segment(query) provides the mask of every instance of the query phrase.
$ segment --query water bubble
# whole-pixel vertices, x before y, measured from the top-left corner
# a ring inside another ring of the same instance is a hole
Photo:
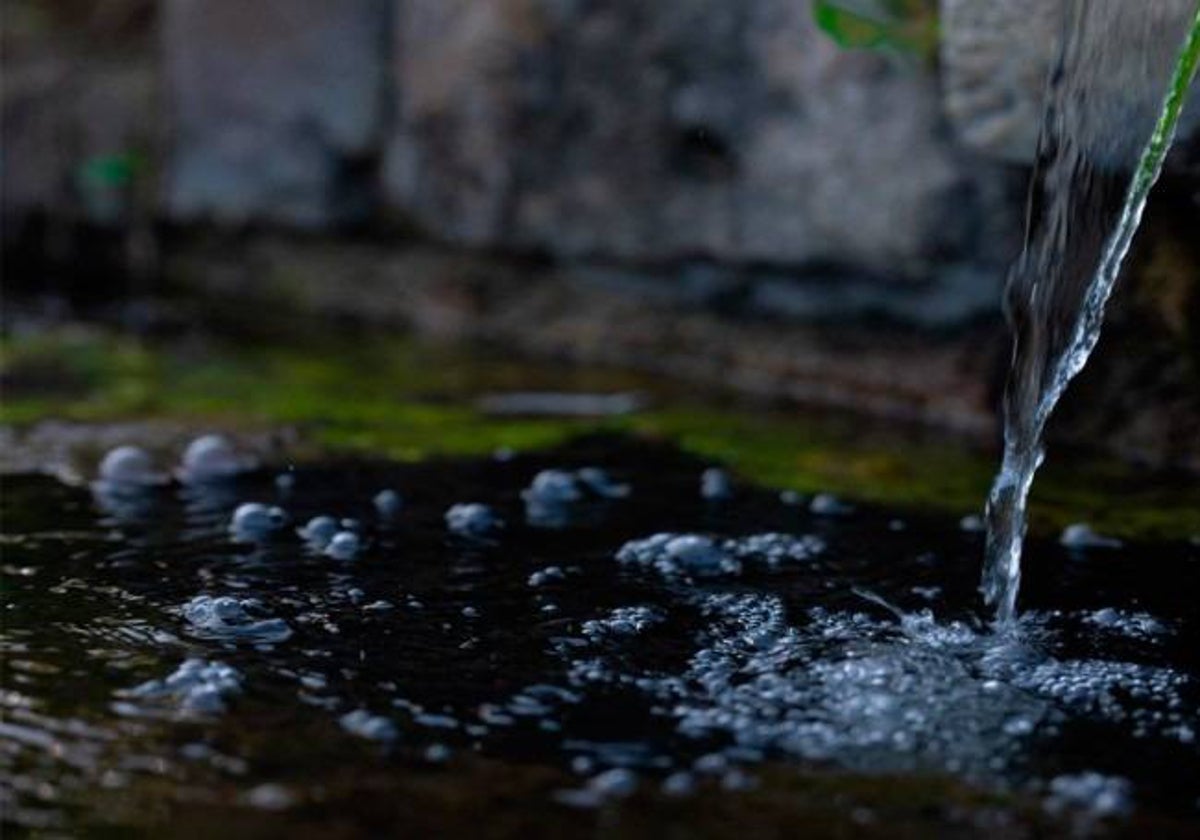
[[[971,514],[961,518],[959,522],[959,527],[961,531],[969,533],[982,533],[985,529],[985,523],[983,517],[977,514]]]
[[[630,495],[631,489],[629,485],[615,482],[604,469],[593,467],[580,468],[576,473],[577,479],[589,490],[601,498],[612,499],[624,498]]]
[[[786,563],[810,561],[825,550],[825,543],[815,536],[795,536],[779,533],[765,533],[746,537],[729,539],[722,543],[723,551],[743,561],[761,560],[771,568],[780,567]]]
[[[362,546],[360,537],[354,531],[340,531],[333,536],[325,547],[323,553],[327,556],[340,561],[346,561],[354,559],[360,551]]]
[[[385,489],[378,492],[373,498],[373,504],[379,516],[385,519],[392,519],[398,516],[403,507],[403,499],[399,493],[392,489]]]
[[[606,618],[590,620],[583,623],[581,631],[584,635],[596,639],[611,637],[629,637],[638,635],[655,625],[663,622],[665,618],[659,611],[645,606],[616,608]]]
[[[1075,550],[1096,549],[1113,549],[1122,547],[1121,541],[1114,538],[1106,537],[1099,534],[1086,524],[1078,523],[1069,526],[1063,531],[1060,537],[1060,544],[1069,549]]]
[[[720,753],[710,753],[700,757],[693,762],[693,768],[696,773],[718,775],[724,773],[729,766],[729,762],[728,758]]]
[[[277,783],[263,783],[246,792],[243,800],[251,806],[265,811],[284,811],[294,806],[296,802],[296,796],[290,789]]]
[[[1103,818],[1125,815],[1133,809],[1132,784],[1126,779],[1093,772],[1084,772],[1078,774],[1057,776],[1050,781],[1046,807],[1053,812],[1077,809],[1097,818]]]
[[[792,490],[783,490],[779,495],[780,502],[785,505],[792,506],[798,506],[803,504],[804,499],[802,495],[796,491]]]
[[[110,488],[141,488],[164,484],[167,478],[154,469],[153,461],[148,453],[139,447],[126,445],[118,447],[110,451],[105,455],[98,468],[99,481]]]
[[[529,486],[520,493],[525,504],[527,521],[536,527],[563,528],[570,524],[579,512],[582,505],[590,499],[612,499],[623,498],[629,494],[629,486],[615,483],[603,469],[588,467],[573,472],[564,470],[544,470],[536,475]]]
[[[443,744],[436,743],[427,747],[424,752],[424,757],[426,761],[437,764],[441,764],[446,762],[451,758],[452,754],[450,748]]]
[[[532,501],[544,503],[566,503],[580,500],[583,495],[577,484],[576,478],[573,474],[560,470],[546,470],[537,474],[528,488],[522,492],[522,496],[527,502]]]
[[[665,577],[713,577],[725,575],[735,575],[741,573],[741,563],[727,553],[710,538],[702,535],[662,533],[643,539],[628,542],[619,549],[614,558],[620,563],[654,569]]]
[[[528,585],[531,587],[540,587],[552,583],[564,581],[566,577],[565,573],[559,566],[550,566],[532,573],[528,579]]]
[[[450,716],[427,713],[418,713],[414,715],[414,722],[424,727],[439,729],[457,729],[460,725],[458,720]]]
[[[150,681],[118,694],[123,697],[140,699],[167,700],[174,704],[182,714],[212,715],[225,711],[227,697],[241,691],[242,679],[240,674],[232,667],[223,663],[196,658],[189,658],[182,663],[177,670],[164,679]]]
[[[661,790],[666,796],[679,797],[687,796],[695,792],[696,784],[695,778],[691,774],[684,772],[676,772],[666,777],[661,784]]]
[[[567,526],[573,517],[574,505],[583,500],[584,495],[573,474],[560,470],[547,470],[537,474],[529,487],[522,491],[521,495],[525,505],[527,522],[538,527],[559,528]]]
[[[734,493],[732,480],[725,470],[713,467],[705,470],[701,477],[701,486],[700,493],[703,498],[710,501],[722,501],[730,499]]]
[[[398,730],[393,722],[386,717],[370,714],[366,709],[359,709],[345,714],[338,720],[344,730],[356,736],[370,740],[385,742],[395,741],[399,736]]]
[[[844,515],[852,512],[853,508],[843,502],[834,495],[826,493],[822,493],[815,496],[810,502],[809,509],[814,514],[822,516],[833,516]]]
[[[232,516],[229,530],[234,539],[242,541],[255,541],[260,540],[280,530],[286,525],[288,518],[285,511],[278,507],[251,502],[240,505]]]
[[[1168,626],[1147,612],[1135,612],[1123,611],[1111,608],[1104,608],[1083,615],[1082,620],[1089,625],[1127,637],[1142,640],[1156,640],[1169,632]]]
[[[583,788],[558,792],[554,797],[561,803],[582,808],[594,808],[602,806],[606,801],[617,798],[627,798],[637,791],[638,777],[634,772],[626,768],[613,768],[591,778]]]
[[[735,750],[746,750],[747,760],[768,750],[871,771],[957,768],[954,772],[974,778],[994,778],[1004,772],[1050,711],[1047,703],[1001,680],[986,686],[975,660],[985,642],[965,625],[936,623],[929,613],[901,614],[901,621],[873,619],[863,614],[811,610],[807,625],[793,626],[780,599],[766,595],[698,592],[689,599],[703,626],[702,642],[681,673],[628,673],[620,658],[610,660],[606,647],[590,648],[590,658],[572,660],[571,679],[581,685],[597,682],[637,686],[670,710],[681,734],[697,738],[728,737],[733,745],[697,760],[692,771],[726,778]],[[602,634],[605,624],[596,624],[587,637],[620,639]],[[736,773],[727,781],[735,786],[752,781]]]
[[[613,768],[594,777],[588,782],[588,788],[604,797],[626,797],[632,795],[638,787],[638,778],[634,772],[625,768]]]
[[[297,530],[299,536],[314,547],[323,550],[341,527],[336,517],[322,515],[314,517],[308,521],[305,526]]]
[[[451,532],[460,536],[477,539],[486,537],[503,527],[503,522],[488,505],[476,503],[455,504],[445,513],[445,520],[447,527]]]
[[[189,444],[184,453],[179,473],[180,479],[186,483],[204,483],[228,480],[255,467],[253,459],[239,454],[229,440],[222,435],[210,434],[196,439]]]

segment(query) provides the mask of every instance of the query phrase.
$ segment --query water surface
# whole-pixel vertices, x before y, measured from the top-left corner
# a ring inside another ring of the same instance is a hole
[[[569,825],[648,835],[674,825],[720,834],[721,819],[900,830],[1007,836],[1064,820],[1093,831],[1106,824],[1184,834],[1200,827],[1199,666],[1200,549],[1186,543],[1137,544],[1082,553],[1034,542],[1024,615],[1017,637],[992,636],[976,591],[981,534],[954,521],[789,497],[735,483],[731,498],[702,497],[704,464],[668,446],[602,436],[541,455],[403,464],[343,462],[297,469],[282,486],[271,469],[221,483],[115,495],[34,475],[6,479],[3,497],[5,819],[19,825],[88,833],[106,828],[203,833],[205,826],[245,832],[330,831],[357,837],[393,829],[549,836]],[[328,556],[293,530],[321,514],[350,519],[363,548],[351,561]],[[528,493],[538,472],[599,467],[629,494],[578,487],[579,493]],[[258,538],[228,529],[234,508],[248,500],[283,507],[292,523]],[[443,514],[463,502],[487,504],[504,526],[468,537],[448,532]],[[402,496],[400,508],[372,501],[386,487]],[[860,785],[877,777],[896,799]]]

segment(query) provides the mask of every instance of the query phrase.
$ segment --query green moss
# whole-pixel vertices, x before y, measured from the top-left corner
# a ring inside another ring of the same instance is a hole
[[[995,466],[992,454],[952,440],[916,435],[841,416],[723,406],[664,391],[652,381],[626,374],[493,361],[490,353],[467,354],[432,349],[384,334],[347,337],[319,332],[255,342],[172,341],[153,344],[96,330],[75,329],[0,340],[0,369],[6,384],[0,422],[19,425],[50,417],[94,422],[153,417],[247,427],[297,426],[319,451],[359,453],[411,461],[436,454],[469,455],[487,453],[501,447],[523,450],[553,446],[579,434],[600,431],[626,432],[671,441],[705,459],[726,464],[749,480],[806,493],[833,492],[848,499],[960,515],[979,510]],[[1127,537],[1180,537],[1200,533],[1200,490],[1194,481],[1174,483],[1159,475],[1141,476],[1120,465],[1054,453],[1034,492],[1033,527],[1046,531],[1084,520],[1111,534]],[[474,400],[481,392],[515,390],[635,390],[654,393],[660,406],[632,416],[601,419],[494,417],[479,411]]]

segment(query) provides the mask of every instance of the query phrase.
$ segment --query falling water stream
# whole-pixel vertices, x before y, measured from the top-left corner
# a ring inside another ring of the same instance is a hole
[[[1014,336],[1013,360],[1004,401],[1005,443],[1003,462],[988,499],[986,555],[982,585],[987,603],[996,607],[998,625],[1010,626],[1015,618],[1028,494],[1044,455],[1043,438],[1046,423],[1072,379],[1082,371],[1098,341],[1107,303],[1175,136],[1200,56],[1200,6],[1190,11],[1190,29],[1171,75],[1167,94],[1152,130],[1141,131],[1144,115],[1122,101],[1162,87],[1162,49],[1186,24],[1184,4],[1165,2],[1150,11],[1137,4],[1073,0],[1066,5],[1061,55],[1051,77],[1025,248],[1011,271],[1005,307]],[[1150,135],[1141,153],[1122,201],[1113,170],[1124,167],[1123,138]],[[1117,66],[1136,76],[1127,79]],[[1130,47],[1143,53],[1131,57]]]

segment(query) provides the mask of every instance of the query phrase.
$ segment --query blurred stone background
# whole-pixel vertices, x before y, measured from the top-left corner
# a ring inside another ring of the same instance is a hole
[[[635,0],[7,0],[3,10],[2,203],[5,286],[22,294],[52,293],[84,306],[176,288],[390,324],[446,339],[492,341],[532,354],[649,368],[689,380],[991,434],[1007,350],[998,307],[1005,266],[1018,250],[1043,77],[1053,46],[1051,2],[944,0],[940,57],[842,49],[815,26],[810,0],[686,0],[658,4]],[[1156,462],[1200,466],[1200,310],[1196,153],[1185,141],[1154,207],[1099,358],[1068,407],[1059,434]]]

